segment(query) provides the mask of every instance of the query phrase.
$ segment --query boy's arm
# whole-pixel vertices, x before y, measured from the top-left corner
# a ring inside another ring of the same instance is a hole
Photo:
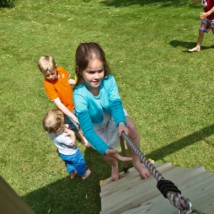
[[[74,79],[70,79],[69,77],[68,82],[71,86],[73,86],[77,83],[76,82]]]
[[[57,98],[53,100],[56,105],[58,108],[59,109],[65,114],[69,117],[73,119],[73,120],[79,124],[79,122],[76,116],[69,110],[67,108],[61,101],[59,98]]]
[[[209,11],[200,13],[199,17],[201,18],[199,19],[205,19],[205,18],[213,13],[214,13],[214,7],[212,7]]]

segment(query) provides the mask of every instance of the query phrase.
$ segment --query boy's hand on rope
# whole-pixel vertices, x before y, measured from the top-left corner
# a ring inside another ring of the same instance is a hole
[[[112,157],[116,159],[124,162],[128,161],[132,161],[133,158],[132,157],[128,157],[122,156],[119,154],[117,150],[111,149],[107,149],[109,150],[106,150],[105,154]]]

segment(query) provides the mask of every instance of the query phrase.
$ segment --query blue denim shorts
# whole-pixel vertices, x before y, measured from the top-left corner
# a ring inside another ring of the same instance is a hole
[[[84,157],[80,151],[79,148],[76,153],[73,155],[66,155],[59,153],[59,155],[65,163],[68,173],[71,173],[75,171],[76,170],[79,176],[80,175],[85,175],[86,171],[86,167],[85,165],[86,163]]]

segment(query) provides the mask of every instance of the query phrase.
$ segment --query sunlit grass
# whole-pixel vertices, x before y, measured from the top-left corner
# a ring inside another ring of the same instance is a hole
[[[212,66],[213,42],[213,36],[210,32],[205,37],[201,52],[190,54],[185,51],[195,45],[200,20],[197,18],[202,8],[198,6],[194,7],[191,1],[172,1],[168,0],[144,1],[137,0],[133,1],[97,1],[66,0],[62,2],[56,1],[39,1],[16,0],[14,9],[0,8],[1,23],[0,64],[1,69],[0,78],[1,125],[0,164],[1,175],[28,204],[38,213],[72,213],[99,213],[100,209],[99,188],[99,180],[104,179],[110,176],[110,168],[97,153],[78,145],[86,158],[87,164],[92,170],[92,176],[86,181],[79,179],[71,181],[67,178],[67,173],[63,163],[57,155],[56,150],[43,131],[41,125],[41,121],[46,111],[55,106],[49,102],[44,92],[41,73],[37,70],[37,59],[44,54],[49,54],[55,57],[57,64],[68,70],[74,76],[74,56],[76,47],[80,42],[91,41],[99,42],[103,47],[112,70],[117,80],[124,106],[138,128],[142,143],[141,150],[149,157],[158,162],[170,162],[175,166],[190,167],[202,165],[209,171],[214,171],[214,151],[213,94],[214,86]]]

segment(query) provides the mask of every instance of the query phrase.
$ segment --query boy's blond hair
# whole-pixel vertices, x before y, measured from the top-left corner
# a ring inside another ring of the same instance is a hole
[[[41,56],[38,61],[38,66],[41,72],[45,75],[48,73],[46,72],[52,72],[50,73],[54,72],[57,66],[53,57],[51,56]]]
[[[64,121],[64,117],[63,113],[59,110],[49,110],[46,114],[44,118],[43,119],[43,126],[44,130],[51,134],[56,135],[60,133],[64,130],[65,126]]]

